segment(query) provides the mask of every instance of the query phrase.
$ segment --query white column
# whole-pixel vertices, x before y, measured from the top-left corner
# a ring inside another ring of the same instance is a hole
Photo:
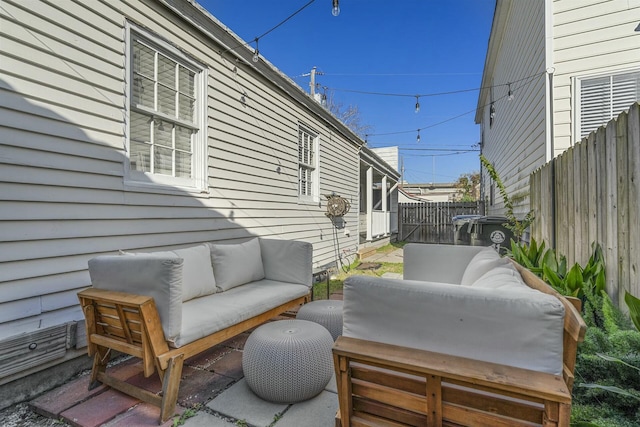
[[[382,178],[382,184],[381,182],[382,188],[381,194],[382,200],[382,211],[387,213],[388,209],[388,203],[387,194],[388,196],[387,189],[387,177],[385,174]]]
[[[390,216],[388,213],[388,209],[387,186],[387,177],[385,173],[382,178],[381,187],[382,209],[383,214],[385,219],[385,223],[384,234],[387,235],[389,234],[390,226]]]
[[[366,195],[367,217],[367,226],[366,241],[373,241],[372,233],[373,211],[373,167],[369,166],[366,173]]]

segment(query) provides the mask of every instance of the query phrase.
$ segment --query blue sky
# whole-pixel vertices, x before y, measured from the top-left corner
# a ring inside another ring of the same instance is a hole
[[[416,94],[433,94],[479,88],[495,4],[494,0],[340,0],[340,16],[331,15],[331,0],[315,0],[312,4],[259,41],[260,54],[308,91],[310,77],[302,77],[315,66],[322,74],[315,81],[333,92],[334,100],[345,105],[356,105],[360,110],[362,122],[373,127],[367,139],[369,147],[399,146],[404,168],[404,179],[411,183],[455,181],[461,174],[479,170],[478,152],[455,154],[469,149],[480,140],[480,129],[473,121],[479,91],[475,90],[449,95],[420,97],[420,113],[415,113]],[[197,0],[203,6],[240,37],[249,42],[272,28],[309,2],[309,0]],[[349,91],[410,95],[406,96],[375,95],[355,93]],[[420,142],[415,141],[420,127]]]

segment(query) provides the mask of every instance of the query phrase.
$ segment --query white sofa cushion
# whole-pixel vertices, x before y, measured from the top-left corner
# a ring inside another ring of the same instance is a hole
[[[476,254],[471,260],[465,269],[460,284],[465,285],[471,285],[490,270],[497,267],[506,265],[509,263],[508,259],[500,257],[500,255],[491,247],[487,247]]]
[[[179,347],[206,336],[268,311],[293,299],[307,295],[309,291],[308,287],[304,285],[279,282],[264,279],[259,281],[236,287],[229,290],[189,301],[183,304],[182,330],[179,336],[169,342],[172,347]]]
[[[471,286],[378,278],[367,276],[353,276],[346,279],[344,288],[343,336],[351,337],[448,354],[560,375],[562,374],[564,307],[557,298],[532,289],[493,289]]]
[[[136,256],[178,257],[183,259],[182,280],[182,301],[185,302],[197,297],[204,296],[217,292],[216,284],[211,263],[211,253],[208,244],[202,244],[196,246],[168,251],[142,252],[132,252],[120,251],[121,255]]]
[[[490,270],[469,286],[478,288],[495,289],[504,289],[508,288],[518,290],[532,290],[524,282],[519,272],[511,264],[506,264],[506,265],[494,268]]]
[[[141,254],[134,256],[104,255],[91,259],[88,263],[92,286],[99,289],[131,293],[153,297],[160,319],[165,337],[169,340],[173,340],[180,335],[182,328],[182,277],[183,261],[174,252],[167,252],[168,256]]]
[[[195,298],[212,294],[217,292],[216,282],[214,276],[211,261],[211,254],[209,246],[204,244],[188,248],[180,249],[172,251],[178,256],[184,259],[183,268],[183,278],[182,301],[185,302]]]
[[[262,259],[260,243],[257,237],[240,244],[210,244],[211,260],[216,281],[216,285],[220,291],[226,291],[240,285],[263,279],[265,276]]]

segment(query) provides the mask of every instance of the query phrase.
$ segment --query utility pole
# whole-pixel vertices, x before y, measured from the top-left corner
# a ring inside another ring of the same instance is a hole
[[[310,93],[312,97],[315,97],[315,80],[316,72],[316,68],[315,66],[311,69],[310,76]]]
[[[316,84],[315,79],[316,75],[323,75],[322,71],[317,71],[317,67],[315,66],[311,69],[310,73],[306,73],[301,76],[310,76],[310,84],[309,82],[310,90],[310,95],[315,98],[315,92]]]

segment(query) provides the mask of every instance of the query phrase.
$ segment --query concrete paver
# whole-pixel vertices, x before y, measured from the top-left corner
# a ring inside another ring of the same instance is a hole
[[[294,404],[285,412],[281,419],[276,422],[275,427],[325,427],[335,425],[334,419],[339,406],[337,394],[325,391],[323,391],[318,396],[306,401]]]
[[[233,423],[214,415],[208,413],[204,411],[200,411],[193,417],[186,419],[184,423],[184,427],[237,427],[237,424]]]
[[[261,399],[252,392],[243,378],[206,405],[210,409],[227,417],[246,421],[247,423],[256,427],[266,427],[272,424],[278,415],[282,414],[289,405],[269,402]]]

